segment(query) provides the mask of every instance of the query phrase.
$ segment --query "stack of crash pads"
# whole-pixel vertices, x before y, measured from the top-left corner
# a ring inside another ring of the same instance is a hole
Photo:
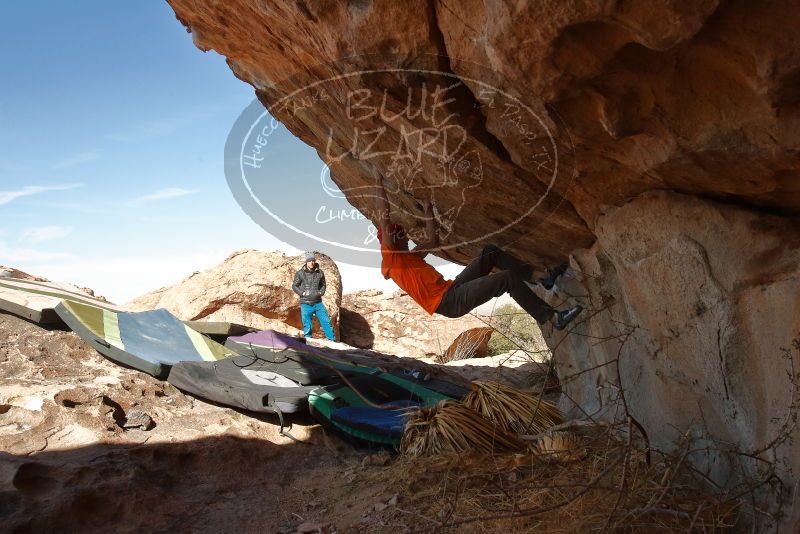
[[[91,296],[74,286],[67,284],[26,280],[7,277],[0,277],[0,311],[7,312],[24,318],[39,324],[46,325],[58,324],[62,321],[54,310],[62,300],[66,299],[111,310],[120,310],[117,306]]]
[[[278,332],[268,330],[228,339],[226,346],[238,352],[239,356],[215,362],[181,362],[173,366],[168,381],[182,390],[219,403],[253,411],[279,414],[297,412],[310,408],[312,415],[323,424],[356,444],[372,446],[398,446],[401,437],[407,412],[422,406],[431,406],[442,400],[464,397],[468,390],[464,386],[441,380],[426,380],[417,373],[398,374],[379,370],[377,360],[374,366],[359,364],[348,359],[345,351],[310,346],[300,340]]]
[[[214,362],[180,362],[173,366],[168,377],[170,383],[185,392],[224,405],[256,412],[269,413],[292,413],[306,410],[308,394],[318,385],[305,385],[275,371],[278,367],[271,363],[266,363],[247,355],[233,357]]]
[[[272,330],[267,330],[236,337],[227,338],[226,347],[240,354],[252,356],[260,361],[265,367],[305,385],[326,383],[330,378],[337,375],[336,371],[354,372],[360,367],[364,370],[373,370],[373,368],[360,366],[342,357],[337,350],[309,346],[305,342],[291,336]]]
[[[271,330],[266,330],[228,339],[225,346],[240,355],[217,362],[182,362],[174,366],[167,380],[179,389],[221,404],[258,412],[272,413],[277,412],[289,413],[307,410],[308,393],[321,385],[331,384],[341,380],[341,375],[377,372],[374,368],[357,365],[342,358],[334,351],[312,347],[293,337]]]
[[[73,285],[20,279],[2,276],[0,280],[0,311],[11,313],[43,325],[65,324],[96,350],[111,360],[143,371],[158,377],[166,377],[172,364],[185,360],[216,360],[231,355],[232,351],[204,336],[188,326],[165,310],[142,312],[126,312],[116,305],[90,296]],[[239,332],[247,328],[229,324],[210,323],[208,327],[215,331],[235,329]]]
[[[232,353],[221,345],[195,331],[164,309],[142,312],[129,312],[117,311],[70,300],[63,300],[55,309],[56,313],[71,329],[96,350],[111,360],[134,368],[160,378],[166,377],[172,365],[182,361],[218,360],[228,356]]]
[[[21,279],[4,276],[0,272],[0,311],[14,314],[41,325],[55,325],[63,322],[54,309],[63,300],[69,300],[121,312],[122,308],[102,299],[95,298],[73,285],[60,283]],[[240,336],[244,334],[257,331],[257,329],[235,323],[226,322],[194,320],[185,322],[192,329],[213,339],[224,341],[231,336]]]
[[[375,374],[384,362],[377,360],[371,361],[363,355],[357,360],[349,355],[347,350],[341,350],[312,346],[297,338],[272,330],[265,330],[238,337],[230,337],[225,344],[229,349],[257,360],[269,370],[284,375],[301,384],[328,384],[331,380],[340,381],[341,375],[360,374]],[[467,388],[444,380],[428,379],[415,372],[406,372],[397,374],[411,382],[424,382],[426,386],[451,398],[461,398],[468,392]]]

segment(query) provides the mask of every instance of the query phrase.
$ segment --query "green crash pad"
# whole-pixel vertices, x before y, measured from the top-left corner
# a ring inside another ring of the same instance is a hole
[[[367,415],[370,410],[362,410],[357,414],[347,408],[372,408],[361,396],[377,406],[394,406],[393,412],[397,413],[398,409],[413,409],[413,406],[432,406],[443,400],[450,400],[454,397],[429,389],[420,383],[385,372],[380,372],[375,374],[354,376],[345,383],[317,388],[309,393],[309,406],[311,414],[324,426],[333,430],[355,445],[369,447],[398,448],[402,435],[402,424],[399,433],[395,424],[388,428],[384,426],[386,417],[379,409],[373,409],[375,422],[371,424]],[[462,391],[456,387],[453,391]]]

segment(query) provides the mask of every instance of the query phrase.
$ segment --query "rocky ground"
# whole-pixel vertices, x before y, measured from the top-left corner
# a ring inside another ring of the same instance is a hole
[[[293,419],[291,433],[300,442],[281,436],[276,421],[203,402],[141,372],[119,366],[103,358],[71,332],[45,329],[13,316],[0,314],[0,509],[0,530],[15,532],[65,530],[125,532],[179,530],[220,531],[235,525],[239,531],[292,532],[307,522],[335,525],[339,531],[370,529],[380,531],[383,506],[396,492],[386,480],[369,474],[389,459],[354,449],[326,433],[308,417]],[[480,376],[473,366],[469,374]],[[419,520],[408,520],[409,528]]]
[[[275,424],[187,397],[170,385],[139,372],[119,367],[98,354],[71,332],[48,331],[11,316],[0,314],[0,382],[0,516],[5,527],[13,531],[72,530],[113,530],[127,531],[179,529],[192,525],[221,531],[233,516],[240,518],[240,525],[277,527],[285,519],[280,512],[292,506],[285,488],[320,463],[341,461],[353,452],[344,447],[342,456],[323,446],[313,447],[321,454],[308,456],[309,445],[299,445],[279,435]],[[299,439],[321,446],[325,441],[310,421],[297,421],[291,433]]]

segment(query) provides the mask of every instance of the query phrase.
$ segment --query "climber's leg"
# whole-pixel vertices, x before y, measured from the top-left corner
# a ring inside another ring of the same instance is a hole
[[[436,312],[442,315],[453,318],[463,316],[482,304],[505,293],[509,293],[520,306],[540,323],[545,322],[553,316],[555,310],[533,293],[524,281],[514,272],[507,270],[491,274],[457,285],[451,286],[445,294]]]
[[[529,280],[533,272],[533,268],[494,245],[487,245],[482,251],[480,255],[467,265],[460,274],[454,278],[454,287],[490,274],[493,268],[515,272],[521,280]]]
[[[539,278],[538,283],[543,287],[548,290],[552,289],[556,281],[561,275],[565,273],[568,267],[567,263],[563,263],[549,271],[548,276],[543,278]]]

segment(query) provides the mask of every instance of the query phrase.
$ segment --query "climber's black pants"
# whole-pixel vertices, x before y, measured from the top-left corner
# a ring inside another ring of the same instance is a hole
[[[455,279],[453,284],[444,295],[435,313],[452,318],[457,318],[465,315],[483,303],[507,293],[528,313],[540,323],[544,323],[551,318],[555,310],[531,291],[525,282],[532,276],[533,268],[493,245],[489,245],[484,248],[480,255],[468,265],[464,269]],[[492,268],[499,268],[499,272],[491,274]]]

